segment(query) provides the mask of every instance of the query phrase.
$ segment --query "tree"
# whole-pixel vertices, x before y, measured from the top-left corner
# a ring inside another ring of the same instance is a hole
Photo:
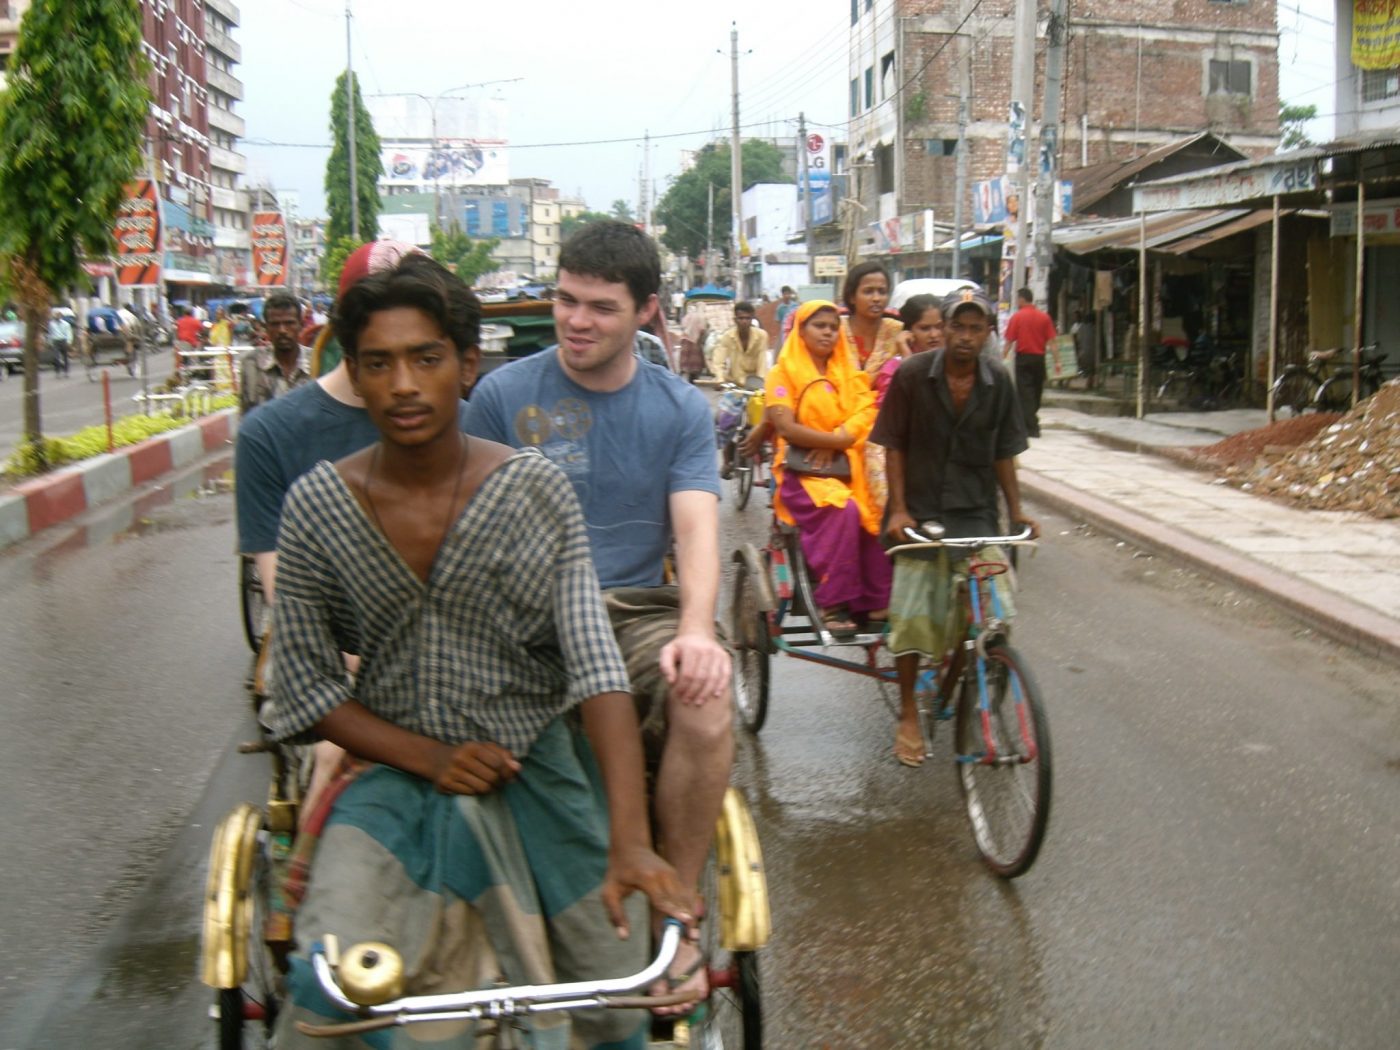
[[[431,255],[469,285],[473,284],[477,278],[498,268],[498,264],[492,257],[492,253],[500,242],[495,238],[474,240],[463,231],[460,224],[454,221],[446,227],[435,225],[431,231]]]
[[[342,73],[337,79],[331,102],[332,151],[326,165],[325,188],[329,218],[326,232],[327,242],[333,242],[352,235],[346,85],[346,74]],[[380,205],[376,184],[383,173],[379,140],[369,113],[362,100],[357,76],[353,82],[357,166],[356,179],[359,208],[359,243],[377,239]]]
[[[147,64],[142,51],[142,7],[128,0],[35,0],[25,15],[9,65],[7,89],[0,96],[0,260],[19,299],[26,326],[24,354],[25,438],[42,470],[45,466],[38,384],[38,339],[56,292],[84,281],[83,258],[110,256],[114,247],[113,225],[127,185],[141,166],[143,134],[150,101]]]
[[[341,273],[348,258],[361,244],[348,234],[338,239],[327,243],[321,262],[321,273],[324,284],[329,289],[334,290],[338,288]]]
[[[671,250],[694,258],[702,254],[705,248],[709,185],[714,184],[714,242],[717,248],[728,244],[732,225],[730,189],[730,150],[727,144],[709,144],[700,151],[692,168],[675,179],[657,206],[655,219],[666,228],[662,241]],[[782,172],[783,154],[775,145],[761,140],[744,141],[742,148],[743,189],[761,183],[787,183],[794,181]]]
[[[1305,125],[1317,117],[1317,108],[1315,104],[1301,105],[1282,103],[1279,112],[1280,134],[1281,132],[1280,148],[1287,150],[1312,145],[1314,141],[1306,134]]]
[[[612,203],[609,214],[611,218],[621,221],[631,223],[635,221],[635,219],[630,205],[626,200],[619,198]]]
[[[590,223],[602,220],[611,220],[613,216],[605,213],[586,210],[576,214],[565,216],[561,223],[561,240],[566,240],[581,227]]]

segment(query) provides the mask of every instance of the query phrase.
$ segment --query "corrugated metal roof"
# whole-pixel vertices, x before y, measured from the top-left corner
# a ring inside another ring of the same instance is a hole
[[[1195,135],[1166,143],[1138,156],[1124,160],[1117,160],[1064,171],[1061,177],[1073,184],[1073,203],[1076,211],[1085,211],[1142,172],[1176,153],[1210,137],[1215,138],[1210,131],[1203,131]],[[1226,142],[1217,138],[1219,146],[1240,157],[1240,152]]]
[[[1105,249],[1138,251],[1142,237],[1139,218],[1119,219],[1060,227],[1053,232],[1054,244],[1076,254],[1086,254]],[[1165,246],[1249,215],[1245,209],[1205,210],[1189,209],[1149,214],[1146,221],[1146,242],[1149,250],[1167,250]]]

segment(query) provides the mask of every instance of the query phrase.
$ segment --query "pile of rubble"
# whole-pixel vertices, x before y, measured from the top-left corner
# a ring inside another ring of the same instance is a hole
[[[1259,448],[1252,462],[1236,462],[1224,468],[1227,479],[1245,489],[1281,498],[1309,508],[1354,511],[1380,518],[1400,518],[1400,381],[1393,381],[1348,413],[1339,417],[1304,416],[1229,439],[1232,443],[1244,438]],[[1308,426],[1318,428],[1312,437],[1293,447],[1286,439]],[[1200,451],[1209,459],[1214,447]]]

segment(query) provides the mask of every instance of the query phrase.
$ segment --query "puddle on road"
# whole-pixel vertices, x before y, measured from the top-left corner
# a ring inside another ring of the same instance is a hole
[[[96,1000],[122,1001],[160,999],[187,991],[197,967],[199,954],[199,936],[149,943],[125,943],[103,971],[100,984],[94,996]]]

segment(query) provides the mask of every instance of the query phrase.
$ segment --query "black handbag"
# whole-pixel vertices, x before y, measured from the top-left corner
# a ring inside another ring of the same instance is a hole
[[[789,443],[784,457],[783,468],[792,472],[809,476],[849,480],[852,475],[848,450],[832,449],[833,457],[827,466],[818,466],[811,460],[814,450]],[[794,419],[799,417],[801,400],[812,383],[808,383],[799,394],[794,409]],[[825,377],[812,382],[826,382]]]

